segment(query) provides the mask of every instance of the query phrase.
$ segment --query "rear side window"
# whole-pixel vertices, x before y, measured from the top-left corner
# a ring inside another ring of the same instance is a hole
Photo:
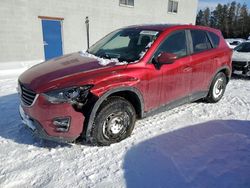
[[[205,31],[199,30],[191,30],[191,35],[193,43],[193,52],[195,53],[204,51],[212,48],[212,46]]]
[[[213,44],[213,47],[216,48],[218,47],[220,40],[219,36],[212,32],[208,32]]]
[[[171,53],[177,55],[178,58],[183,57],[187,55],[187,52],[186,37],[184,29],[183,31],[179,31],[172,34],[165,39],[165,40],[160,46],[157,51],[155,55],[155,57],[159,55],[162,52],[166,52]]]

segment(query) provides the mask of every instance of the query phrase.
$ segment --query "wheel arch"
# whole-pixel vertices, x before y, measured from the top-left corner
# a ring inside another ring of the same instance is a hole
[[[225,66],[226,67],[222,67],[217,73],[218,75],[219,72],[223,72],[226,76],[227,80],[227,84],[228,83],[231,77],[232,72],[229,67]]]
[[[222,66],[224,67],[219,68],[212,77],[212,78],[209,83],[209,87],[208,90],[209,90],[215,77],[219,72],[223,72],[226,76],[227,80],[227,84],[228,83],[231,77],[231,73],[232,73],[231,69],[227,66]]]
[[[113,96],[119,96],[124,98],[130,102],[135,109],[137,117],[142,118],[140,117],[144,117],[144,102],[143,97],[140,91],[137,89],[133,87],[119,87],[121,88],[116,88],[108,91],[100,97],[99,98],[95,103],[89,116],[88,121],[85,125],[86,126],[84,135],[85,135],[87,143],[92,141],[91,134],[91,132],[95,117],[98,110],[105,100]]]

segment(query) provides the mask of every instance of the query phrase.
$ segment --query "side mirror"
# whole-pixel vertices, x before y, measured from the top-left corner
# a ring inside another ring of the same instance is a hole
[[[161,52],[156,59],[157,59],[157,62],[161,64],[171,64],[177,59],[177,55],[176,55],[172,53],[165,52]]]

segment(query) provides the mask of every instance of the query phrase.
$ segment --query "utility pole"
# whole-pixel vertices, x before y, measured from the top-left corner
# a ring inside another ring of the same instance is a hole
[[[87,47],[89,50],[89,20],[88,15],[85,19],[86,28],[87,36]]]

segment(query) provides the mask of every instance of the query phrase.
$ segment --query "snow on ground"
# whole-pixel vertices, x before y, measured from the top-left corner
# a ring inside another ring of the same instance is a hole
[[[243,77],[232,79],[222,100],[216,104],[209,104],[198,102],[186,105],[137,121],[135,128],[131,137],[119,143],[106,147],[96,147],[78,144],[60,145],[35,138],[22,126],[18,113],[18,97],[16,93],[16,86],[17,76],[13,76],[0,78],[0,187],[120,187],[206,187],[250,187],[250,80]]]

